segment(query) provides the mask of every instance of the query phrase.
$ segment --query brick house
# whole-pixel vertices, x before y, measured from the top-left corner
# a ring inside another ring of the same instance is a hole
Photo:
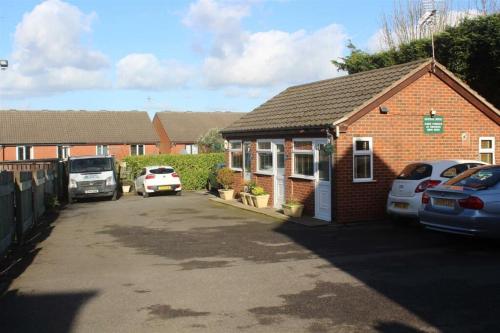
[[[158,154],[157,142],[159,141],[146,112],[132,111],[20,111],[10,110],[8,111],[0,111],[0,161],[11,160],[21,160],[55,158],[66,158],[70,156],[97,155],[112,155],[119,159],[131,155]]]
[[[163,154],[198,154],[198,148],[196,143],[201,136],[205,134],[211,129],[216,128],[220,129],[225,127],[242,117],[244,113],[232,112],[180,112],[166,111],[156,113],[153,119],[153,125],[160,139],[159,151]]]
[[[294,199],[305,203],[305,213],[327,221],[343,222],[384,218],[386,197],[394,178],[409,162],[430,159],[479,159],[495,163],[500,163],[500,114],[498,110],[442,66],[428,59],[292,87],[275,96],[222,131],[228,143],[226,158],[228,164],[236,173],[236,190],[240,191],[245,181],[251,180],[264,187],[271,196],[269,204],[277,208],[287,200]]]

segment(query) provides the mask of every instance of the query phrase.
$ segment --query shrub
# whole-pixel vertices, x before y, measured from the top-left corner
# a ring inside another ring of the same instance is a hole
[[[234,175],[233,171],[229,168],[225,167],[227,168],[222,168],[218,171],[217,176],[217,180],[226,190],[232,187],[232,186],[234,182]]]
[[[259,196],[268,194],[264,189],[264,188],[259,186],[255,186],[251,191],[252,194],[256,196]]]
[[[123,159],[127,164],[127,170],[129,173],[131,179],[135,178],[140,172],[143,167],[157,165],[167,165],[174,168],[181,178],[183,189],[188,190],[200,190],[204,188],[207,182],[209,173],[214,165],[218,163],[224,163],[224,153],[214,153],[210,154],[186,155],[172,155],[168,154],[136,156],[128,156]]]

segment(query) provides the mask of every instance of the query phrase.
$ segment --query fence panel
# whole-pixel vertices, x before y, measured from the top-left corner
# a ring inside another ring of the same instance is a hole
[[[45,207],[46,202],[45,197],[45,183],[46,179],[44,170],[37,170],[32,172],[33,182],[32,186],[33,188],[32,193],[33,191],[33,198],[34,218],[37,223],[40,218],[45,212]]]
[[[25,235],[33,227],[34,221],[34,213],[32,189],[32,171],[19,171],[15,173],[16,185],[16,235],[18,243],[23,243]]]
[[[15,230],[15,223],[14,204],[15,198],[14,175],[12,172],[0,172],[0,258],[4,255],[12,243]]]
[[[46,170],[45,173],[45,190],[44,188],[45,194],[45,201],[46,207],[48,207],[52,198],[56,196],[56,183],[55,172],[52,170]]]

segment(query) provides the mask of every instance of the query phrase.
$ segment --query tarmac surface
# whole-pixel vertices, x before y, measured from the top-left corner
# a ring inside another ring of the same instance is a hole
[[[370,223],[347,226],[306,227],[212,202],[203,193],[186,193],[182,196],[157,196],[149,198],[126,196],[115,202],[95,201],[74,204],[51,216],[53,223],[41,229],[35,239],[4,267],[0,277],[0,332],[445,332],[499,332],[500,325],[500,241],[480,240],[440,234],[424,230],[415,224]]]

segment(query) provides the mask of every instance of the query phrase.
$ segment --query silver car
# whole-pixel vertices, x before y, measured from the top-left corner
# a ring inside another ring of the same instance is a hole
[[[422,205],[419,211],[420,223],[429,229],[451,233],[467,235],[489,236],[500,237],[500,165],[490,165],[471,169],[452,179],[442,185],[425,191],[422,197]]]

